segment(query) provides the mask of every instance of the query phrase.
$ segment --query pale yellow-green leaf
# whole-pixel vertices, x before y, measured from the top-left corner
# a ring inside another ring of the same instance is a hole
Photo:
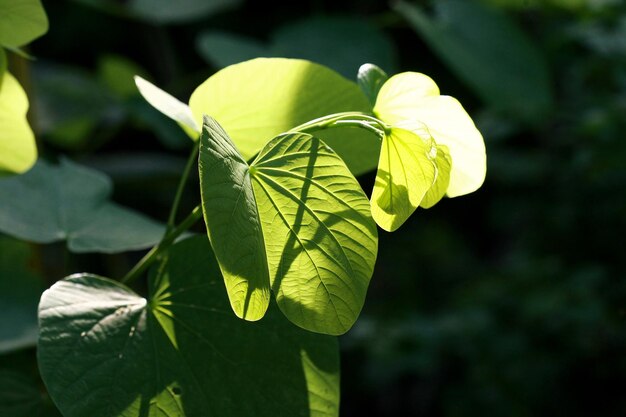
[[[441,96],[435,82],[424,74],[408,72],[393,76],[384,84],[379,93],[374,110],[375,114],[388,124],[394,125],[408,121],[414,121],[424,123],[437,144],[447,146],[452,160],[452,167],[447,195],[453,197],[471,193],[483,184],[486,173],[486,157],[484,140],[468,114],[457,100],[449,96]]]
[[[10,73],[5,72],[0,90],[0,172],[21,173],[30,169],[37,159],[37,150],[33,133],[26,118],[29,104],[26,94],[16,79]]]
[[[449,185],[451,166],[452,168],[452,161],[448,149],[445,145],[437,145],[436,150],[436,157],[435,162],[437,169],[437,176],[435,182],[426,194],[420,204],[420,207],[427,208],[431,208],[443,198]]]
[[[381,150],[377,174],[371,198],[372,214],[377,224],[386,231],[395,231],[404,223],[420,204],[422,200],[436,179],[436,167],[432,159],[433,143],[426,130],[422,129],[420,134],[404,128],[392,127],[389,134],[384,137]]]
[[[188,105],[183,103],[168,93],[157,87],[139,76],[135,76],[135,82],[139,91],[146,101],[162,113],[177,122],[186,132],[192,138],[197,139],[201,130],[192,113]]]
[[[246,160],[251,159],[272,138],[310,120],[335,113],[350,111],[371,112],[371,106],[357,85],[328,68],[305,60],[278,58],[259,58],[228,67],[216,73],[197,88],[192,95],[189,104],[196,120],[200,126],[204,113],[214,117],[224,128]],[[380,143],[376,136],[361,129],[350,129],[343,128],[315,133],[342,157],[352,172],[358,174],[373,169],[376,165]]]

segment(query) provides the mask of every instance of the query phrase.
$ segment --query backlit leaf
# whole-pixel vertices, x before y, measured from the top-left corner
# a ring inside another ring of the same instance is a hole
[[[436,156],[435,163],[437,170],[437,174],[435,182],[425,195],[420,204],[421,207],[426,208],[431,208],[444,197],[449,186],[451,167],[452,169],[452,161],[448,149],[445,145],[437,145],[436,150]]]
[[[28,98],[16,79],[9,73],[5,71],[0,90],[0,177],[5,173],[22,173],[31,168],[37,159],[37,150],[33,133],[26,118],[26,114],[29,106]]]
[[[436,167],[430,156],[434,144],[425,129],[415,132],[403,128],[393,127],[383,140],[378,169],[374,187],[371,198],[372,210],[372,215],[380,227],[389,232],[397,230],[408,218],[420,204],[422,200],[435,181],[436,175]]]
[[[225,261],[217,257],[221,264],[233,264],[239,258],[242,264],[260,256],[265,256],[269,272],[269,283],[283,313],[294,323],[310,331],[332,334],[344,334],[355,322],[363,305],[368,285],[372,274],[377,252],[377,230],[370,213],[369,201],[343,162],[324,142],[308,134],[295,133],[279,135],[268,143],[248,169],[241,158],[234,160],[233,153],[235,149],[229,138],[219,125],[208,119],[202,138],[201,153],[218,161],[221,154],[222,163],[202,164],[200,173],[203,183],[203,204],[205,208],[217,205],[215,198],[219,191],[227,195],[220,208],[224,213],[233,213],[233,220],[222,226],[218,236],[211,231],[211,212],[206,211],[209,234],[218,253],[222,244],[229,249],[228,257]],[[264,247],[258,243],[257,221],[261,223]],[[245,203],[246,209],[241,217],[248,222],[234,220]],[[240,245],[232,245],[231,240],[240,238]],[[246,207],[256,205],[256,213]],[[242,295],[230,293],[231,299]],[[217,189],[211,191],[206,185]]]
[[[379,92],[374,110],[375,114],[385,122],[392,125],[396,125],[408,122],[421,123],[425,126],[437,145],[445,145],[448,149],[452,164],[448,188],[446,192],[450,198],[470,193],[476,190],[483,184],[486,173],[486,154],[484,140],[470,117],[459,102],[452,97],[439,95],[439,89],[432,79],[422,73],[406,72],[392,76],[383,86]]]
[[[309,61],[279,58],[260,58],[227,67],[212,76],[195,90],[190,99],[190,107],[199,126],[205,113],[218,120],[235,144],[245,160],[251,160],[270,139],[299,125],[319,117],[334,113],[349,111],[370,112],[371,107],[357,85],[329,69]],[[355,175],[371,170],[376,166],[380,144],[377,136],[359,129],[340,128],[331,131],[315,133],[341,156]]]
[[[72,276],[57,283],[43,295],[39,310],[41,329],[38,348],[40,370],[51,397],[66,417],[134,417],[145,416],[182,417],[215,416],[332,417],[338,415],[339,389],[338,345],[334,338],[304,331],[292,325],[272,305],[262,322],[252,323],[237,319],[232,313],[206,237],[196,237],[177,244],[169,250],[169,262],[162,275],[152,280],[149,298],[144,298],[115,281],[86,274]]]
[[[191,137],[197,137],[200,130],[189,107],[174,97],[139,76],[135,76],[135,80],[137,87],[142,95],[149,103],[163,114],[176,121],[187,131],[193,132]]]
[[[220,126],[212,119],[206,117],[201,142],[199,164],[203,210],[208,232],[222,272],[232,307],[238,317],[248,320],[258,320],[263,317],[268,307],[270,298],[270,286],[264,240],[257,205],[251,183],[248,166]]]

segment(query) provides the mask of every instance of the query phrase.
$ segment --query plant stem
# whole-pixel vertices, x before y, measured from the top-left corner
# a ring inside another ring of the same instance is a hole
[[[177,213],[180,203],[184,189],[192,168],[197,158],[199,150],[199,139],[195,144],[191,152],[188,160],[183,172],[181,179],[179,183],[171,210],[168,218],[167,225],[166,234],[171,231],[174,227]]]
[[[359,112],[347,112],[343,113],[339,113],[326,116],[307,122],[290,130],[290,132],[309,132],[333,128],[334,127],[353,127],[366,129],[371,131],[380,138],[384,137],[389,128],[384,122],[368,114]]]
[[[132,282],[143,274],[146,269],[156,261],[161,253],[165,250],[183,233],[187,230],[201,218],[202,218],[202,211],[201,206],[197,206],[192,211],[179,225],[166,234],[158,245],[154,247],[120,280],[121,283],[128,284]]]

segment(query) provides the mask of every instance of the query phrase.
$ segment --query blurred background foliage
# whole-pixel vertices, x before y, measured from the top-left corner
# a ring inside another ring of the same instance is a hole
[[[411,70],[432,75],[444,93],[459,98],[482,130],[488,149],[488,176],[483,188],[470,196],[442,201],[432,210],[419,210],[396,234],[381,233],[379,260],[363,314],[354,329],[342,338],[342,416],[621,416],[626,415],[626,264],[623,239],[626,221],[626,6],[623,0],[428,0],[388,3],[377,0],[302,0],[287,8],[277,3],[236,0],[43,0],[50,19],[50,31],[26,50],[37,59],[28,61],[11,54],[9,65],[28,91],[32,104],[30,116],[44,158],[55,160],[62,154],[112,177],[115,201],[164,221],[191,142],[178,127],[141,100],[131,77],[139,73],[185,101],[198,84],[225,65],[257,56],[286,56],[315,60],[354,80],[359,64],[372,61],[390,73]],[[0,237],[0,404],[2,417],[56,416],[39,382],[32,345],[36,323],[35,307],[41,290],[71,272],[87,271],[119,278],[142,255],[73,255],[62,244],[29,245]],[[182,205],[191,210],[200,196],[190,191]],[[373,174],[359,178],[367,194],[372,188]]]

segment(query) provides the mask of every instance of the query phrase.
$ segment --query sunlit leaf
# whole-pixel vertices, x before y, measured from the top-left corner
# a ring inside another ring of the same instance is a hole
[[[140,214],[115,204],[109,200],[112,190],[111,182],[107,177],[97,172],[73,163],[64,159],[58,167],[43,161],[38,162],[36,166],[27,173],[19,176],[0,180],[0,230],[12,236],[32,242],[45,243],[67,240],[69,249],[76,252],[100,252],[109,253],[142,249],[156,244],[160,239],[164,230],[162,226]]]
[[[232,308],[238,317],[248,320],[258,320],[263,317],[268,307],[270,298],[270,285],[266,252],[261,223],[250,176],[249,167],[220,126],[212,119],[206,117],[201,142],[199,165],[203,210],[208,232],[223,275]]]
[[[371,107],[356,84],[347,80],[328,68],[303,60],[276,58],[269,59],[261,58],[230,66],[220,71],[201,84],[191,96],[190,107],[199,126],[202,122],[202,116],[207,113],[219,121],[233,141],[245,160],[251,160],[271,138],[310,120],[333,113],[348,111],[371,112]],[[374,135],[359,129],[340,128],[332,131],[315,133],[341,156],[355,175],[371,170],[376,166],[380,145],[378,138]]]
[[[405,2],[398,2],[395,6],[396,10],[405,17],[422,36],[422,38],[449,67],[463,81],[481,98],[495,108],[503,110],[512,117],[527,121],[535,121],[546,115],[552,104],[552,89],[546,62],[532,40],[512,21],[499,11],[481,4],[475,0],[439,0],[434,3],[435,15],[429,16],[417,7]]]
[[[220,210],[227,214],[233,213],[229,223],[221,225],[217,235],[212,231],[211,212],[206,211],[209,234],[221,265],[225,262],[219,257],[219,251],[229,250],[227,264],[250,263],[250,258],[265,257],[269,272],[269,283],[284,314],[294,323],[308,330],[331,334],[344,334],[355,322],[363,305],[368,285],[372,274],[377,252],[377,230],[370,213],[369,203],[358,183],[338,156],[320,140],[310,135],[297,133],[279,135],[267,144],[249,168],[236,155],[236,151],[229,138],[219,125],[208,120],[201,141],[201,169],[203,206],[218,206],[216,198],[222,195]],[[257,230],[258,221],[262,224],[261,236]],[[263,240],[264,248],[258,241],[260,236]],[[239,245],[232,244],[239,238]]]
[[[304,331],[290,324],[273,305],[262,322],[252,323],[237,319],[232,313],[206,236],[184,240],[170,249],[168,265],[161,276],[152,282],[150,294],[147,300],[116,281],[90,275],[75,275],[57,283],[43,295],[39,311],[41,330],[38,348],[39,366],[50,395],[66,417],[135,417],[151,415],[169,417],[225,416],[330,417],[338,415],[339,389],[338,345],[334,338]]]
[[[363,64],[359,69],[357,76],[358,84],[369,100],[372,106],[375,105],[377,96],[382,86],[388,79],[387,74],[379,67],[373,64]]]
[[[7,47],[19,47],[32,41],[47,32],[48,28],[48,20],[40,0],[0,0],[0,45]]]
[[[431,208],[444,197],[449,186],[451,167],[452,169],[452,162],[448,148],[444,145],[437,145],[435,163],[437,169],[437,173],[435,182],[425,195],[420,204],[421,207],[426,208]]]
[[[436,167],[431,159],[431,155],[434,144],[426,129],[411,131],[404,128],[393,127],[383,140],[378,169],[374,187],[371,198],[372,215],[378,225],[386,231],[395,231],[405,222],[420,204],[422,200],[435,181],[436,175]]]
[[[149,103],[163,114],[176,121],[182,126],[188,128],[185,130],[193,132],[192,137],[197,137],[200,130],[199,126],[196,122],[189,106],[181,102],[177,99],[149,82],[136,75],[135,80],[137,87],[142,95]]]
[[[459,102],[452,97],[439,95],[439,89],[432,79],[421,73],[407,72],[392,76],[380,89],[374,110],[375,114],[388,124],[395,125],[407,122],[419,122],[426,126],[430,134],[438,145],[445,145],[448,149],[452,164],[447,195],[453,197],[473,192],[483,184],[486,173],[486,155],[484,140],[470,117]]]
[[[33,133],[26,118],[26,114],[29,106],[28,98],[16,79],[9,73],[5,71],[0,90],[0,178],[3,173],[21,173],[30,169],[37,159],[37,150]]]

